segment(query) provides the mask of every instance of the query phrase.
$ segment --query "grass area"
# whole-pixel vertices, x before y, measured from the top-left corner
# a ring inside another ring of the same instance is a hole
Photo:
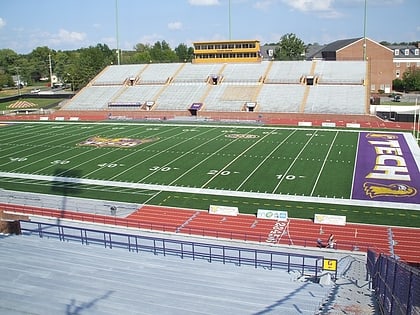
[[[290,217],[312,219],[315,213],[346,215],[347,221],[353,222],[420,227],[417,211],[386,209],[373,205],[365,207],[350,204],[336,205],[333,200],[351,200],[352,187],[359,133],[354,131],[311,129],[292,129],[257,126],[201,126],[160,124],[52,123],[13,123],[0,128],[0,171],[18,175],[0,178],[0,187],[4,189],[138,203],[144,203],[206,210],[211,205],[237,206],[241,213],[255,214],[258,209],[287,210]],[[274,196],[293,196],[293,198],[263,198],[260,194]],[[318,202],[318,197],[329,198],[332,203]],[[72,178],[74,183],[63,183],[64,178]],[[198,189],[201,193],[194,193],[193,189]],[[308,197],[314,199],[308,203]],[[52,180],[45,180],[46,175]]]

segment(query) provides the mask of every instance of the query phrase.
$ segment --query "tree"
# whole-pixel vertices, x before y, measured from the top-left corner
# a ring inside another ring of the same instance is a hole
[[[301,39],[297,38],[295,34],[289,33],[282,36],[280,40],[279,45],[275,52],[275,60],[300,60],[304,59],[305,48],[305,44]]]
[[[73,59],[76,73],[75,82],[78,82],[78,86],[75,86],[76,89],[86,84],[90,81],[102,70],[107,66],[115,62],[115,57],[112,51],[104,44],[97,44],[95,47],[91,46],[87,48],[79,49]]]
[[[420,69],[419,69],[415,67],[412,67],[405,72],[404,72],[402,80],[403,80],[404,87],[405,91],[420,91]]]
[[[393,80],[393,89],[397,91],[404,92],[416,91],[420,91],[420,69],[419,69],[415,67],[412,67],[405,72],[404,72],[401,79],[398,78]]]
[[[194,49],[191,47],[188,48],[187,45],[183,44],[179,44],[175,49],[175,52],[178,57],[178,60],[181,62],[191,61],[193,56]]]
[[[150,51],[151,59],[152,61],[161,62],[173,62],[178,61],[176,53],[170,48],[169,44],[165,41],[159,42],[161,41],[157,41],[153,46]]]

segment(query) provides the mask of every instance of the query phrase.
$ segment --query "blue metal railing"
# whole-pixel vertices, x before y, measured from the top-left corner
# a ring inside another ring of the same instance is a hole
[[[306,255],[300,254],[232,246],[221,245],[215,244],[146,236],[85,228],[66,225],[46,223],[42,222],[21,220],[21,230],[23,235],[36,235],[40,237],[57,238],[61,241],[75,241],[87,245],[95,244],[111,248],[117,247],[126,249],[137,252],[144,251],[151,252],[156,255],[160,254],[167,255],[176,255],[182,258],[204,259],[210,262],[217,261],[224,263],[234,263],[238,265],[250,265],[272,269],[287,269],[288,272],[297,270],[303,275],[307,275],[317,277],[322,270],[324,258],[323,256]]]

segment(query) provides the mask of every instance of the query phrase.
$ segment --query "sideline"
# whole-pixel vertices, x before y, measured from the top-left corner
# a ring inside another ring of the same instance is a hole
[[[369,201],[345,199],[318,197],[313,197],[297,195],[290,195],[250,192],[230,190],[209,189],[178,186],[171,186],[152,184],[146,184],[130,182],[125,182],[77,178],[61,177],[42,175],[18,173],[0,172],[0,177],[24,179],[30,179],[42,181],[70,183],[76,184],[95,185],[113,187],[118,187],[136,189],[143,189],[155,191],[161,191],[207,195],[227,196],[235,197],[261,199],[277,200],[301,202],[334,204],[367,207],[379,207],[393,209],[413,210],[420,211],[420,205],[416,204],[375,201]]]

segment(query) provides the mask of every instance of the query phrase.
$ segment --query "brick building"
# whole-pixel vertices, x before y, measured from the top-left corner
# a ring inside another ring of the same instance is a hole
[[[395,78],[393,60],[393,50],[374,41],[368,38],[359,37],[361,38],[345,39],[336,41],[321,47],[319,50],[307,54],[307,59],[311,60],[315,59],[332,60],[362,60],[366,57],[368,61],[368,67],[370,91],[373,93],[380,91],[384,91],[386,93],[390,93],[392,89],[392,82]]]
[[[417,46],[411,45],[392,45],[388,46],[393,52],[393,64],[394,78],[398,78],[402,79],[403,74],[408,70],[415,68],[420,69],[420,41]]]

